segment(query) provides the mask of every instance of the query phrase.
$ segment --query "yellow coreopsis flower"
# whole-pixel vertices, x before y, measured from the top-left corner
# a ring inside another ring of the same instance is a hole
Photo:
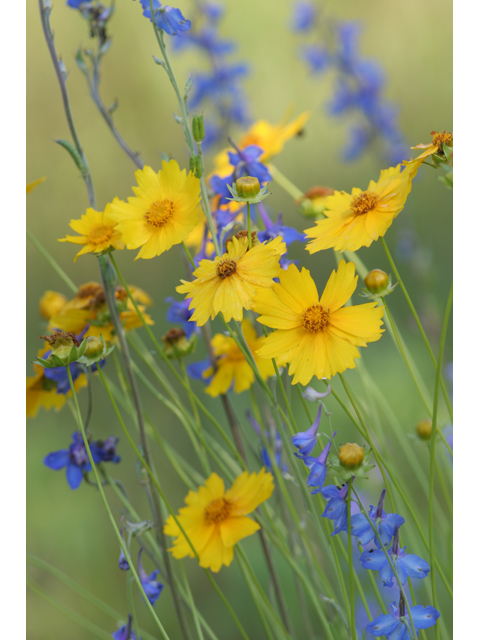
[[[222,565],[229,566],[232,561],[234,553],[233,548],[236,543],[260,529],[260,525],[246,515],[251,513],[273,493],[273,476],[263,468],[257,473],[244,472],[236,478],[231,488],[225,492],[224,482],[216,473],[212,473],[198,492],[190,491],[185,499],[186,506],[180,509],[177,518],[200,558],[200,566],[218,572]],[[175,558],[191,557],[195,555],[181,530],[172,517],[168,517],[163,531],[168,535],[175,537],[174,545],[170,550]]]
[[[241,150],[250,145],[257,145],[265,151],[259,159],[263,164],[282,151],[285,143],[293,137],[301,132],[310,116],[310,112],[304,112],[298,116],[295,120],[288,122],[288,115],[279,123],[275,125],[265,120],[260,120],[253,124],[252,126],[241,139],[238,146]],[[219,153],[214,159],[215,167],[214,173],[222,177],[229,175],[232,171],[228,155],[228,151],[235,151],[231,147]]]
[[[111,204],[107,203],[104,212],[98,212],[92,208],[88,208],[85,214],[81,216],[81,220],[71,220],[69,226],[80,235],[74,236],[67,235],[65,238],[59,239],[59,242],[67,242],[79,245],[84,245],[82,249],[75,255],[74,262],[82,255],[89,253],[100,253],[111,247],[118,249],[123,249],[125,245],[121,237],[121,233],[115,228],[117,223],[111,216],[112,206],[121,201],[116,197]]]
[[[246,360],[244,355],[232,337],[222,334],[216,334],[211,341],[214,354],[218,359],[216,363],[217,368],[209,385],[205,390],[212,397],[227,393],[233,382],[233,390],[238,394],[250,388],[255,380],[254,372]],[[265,338],[257,335],[254,328],[248,319],[243,319],[242,328],[243,335],[253,355],[260,374],[264,380],[275,374],[274,367],[272,361],[257,357],[254,353],[263,345]],[[203,375],[211,375],[211,369]]]
[[[117,227],[128,249],[141,248],[135,260],[140,258],[149,259],[157,256],[185,240],[198,223],[200,211],[198,207],[200,200],[200,181],[192,173],[181,170],[175,159],[168,162],[162,161],[162,169],[157,174],[148,165],[134,173],[139,187],[131,187],[136,197],[128,198],[128,203],[118,200],[113,202],[111,217],[118,223]]]
[[[48,289],[43,295],[39,303],[39,312],[42,317],[48,320],[53,316],[61,312],[67,303],[67,298],[62,294]]]
[[[275,358],[280,367],[290,362],[289,374],[294,376],[292,384],[307,385],[313,377],[330,379],[333,375],[355,367],[355,359],[360,357],[358,346],[366,347],[368,342],[378,341],[383,331],[382,326],[383,307],[376,307],[377,302],[343,307],[355,291],[358,277],[355,273],[355,265],[341,260],[337,272],[332,272],[320,300],[316,286],[308,270],[304,269],[300,272],[295,265],[290,265],[287,271],[283,271],[278,284],[274,284],[272,289],[259,291],[254,302],[254,310],[261,315],[257,321],[276,330],[266,338],[264,346],[256,352],[262,358]]]
[[[431,155],[436,154],[439,150],[443,152],[442,145],[445,144],[451,148],[453,145],[453,134],[444,130],[440,132],[433,131],[429,134],[432,136],[432,142],[425,144],[421,143],[411,148],[412,149],[424,149],[423,153],[413,160],[408,162],[416,162],[422,159],[422,161]]]
[[[216,256],[214,260],[202,260],[199,266],[193,273],[195,280],[191,282],[184,281],[175,289],[193,300],[188,308],[195,310],[190,319],[197,322],[198,326],[203,326],[209,318],[213,319],[222,312],[226,321],[243,319],[243,309],[252,309],[252,297],[260,288],[270,288],[273,284],[273,278],[280,276],[281,268],[278,260],[286,251],[286,246],[281,237],[277,237],[267,244],[263,243],[254,246],[249,250],[247,237],[234,237],[227,242],[226,252],[221,256]]]
[[[381,171],[378,182],[370,181],[366,192],[354,187],[351,194],[337,191],[326,199],[324,214],[326,218],[316,222],[316,226],[305,230],[306,237],[314,239],[305,247],[311,254],[332,247],[337,251],[355,251],[364,246],[369,247],[374,240],[383,237],[395,218],[404,207],[407,197],[411,190],[411,184],[421,163],[413,163],[404,167],[400,164],[393,168]]]

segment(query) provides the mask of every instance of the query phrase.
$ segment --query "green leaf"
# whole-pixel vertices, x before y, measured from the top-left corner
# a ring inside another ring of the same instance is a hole
[[[55,140],[55,142],[67,150],[70,155],[74,161],[77,167],[83,174],[87,173],[87,168],[85,165],[81,156],[73,144],[66,140],[61,139]]]

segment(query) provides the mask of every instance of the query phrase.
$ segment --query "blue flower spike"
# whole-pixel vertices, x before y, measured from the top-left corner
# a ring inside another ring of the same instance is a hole
[[[314,422],[308,430],[303,432],[299,432],[293,436],[292,435],[291,441],[298,449],[298,453],[294,454],[300,457],[310,455],[317,443],[317,435],[322,413],[322,405],[320,405]]]
[[[399,607],[394,601],[390,606],[390,613],[379,616],[366,625],[366,631],[376,637],[384,636],[389,640],[407,640],[410,638],[409,625],[409,616],[401,593]],[[432,606],[426,606],[418,605],[410,608],[414,626],[417,631],[434,626],[441,614]]]
[[[328,455],[329,455],[333,439],[338,431],[335,431],[332,436],[332,440],[329,441],[321,453],[317,458],[308,456],[303,457],[303,461],[310,468],[310,473],[306,484],[311,487],[316,487],[311,493],[314,495],[320,492],[323,487],[328,469],[327,464]],[[301,457],[299,454],[295,453],[296,457]]]
[[[153,571],[149,576],[144,569],[141,559],[141,555],[144,547],[141,547],[138,554],[138,573],[143,588],[152,607],[158,599],[163,589],[163,584],[156,580],[157,575],[160,574],[158,570]]]
[[[185,19],[179,9],[168,6],[162,7],[161,3],[157,0],[153,0],[152,5],[153,5],[155,22],[156,26],[169,35],[178,35],[183,32],[187,31],[191,29],[191,22]],[[149,19],[152,19],[150,3],[150,0],[140,0],[143,10],[143,15]]]
[[[385,488],[382,492],[379,502],[376,508],[371,505],[369,515],[370,520],[374,523],[378,531],[381,541],[384,546],[388,546],[393,537],[396,526],[400,527],[405,521],[403,517],[397,514],[386,514],[383,508],[386,491]],[[363,546],[375,539],[376,546],[380,549],[381,545],[376,537],[375,532],[370,521],[363,513],[352,515],[352,534],[356,537],[358,542]]]
[[[335,535],[343,531],[347,531],[347,504],[346,500],[348,492],[348,483],[345,483],[341,488],[331,484],[320,491],[323,497],[327,499],[327,503],[322,516],[333,521],[334,525],[334,529],[331,535]],[[351,482],[355,479],[352,477]]]
[[[406,554],[405,548],[401,549],[399,545],[399,529],[396,524],[394,534],[392,548],[387,552],[397,571],[398,577],[402,585],[406,582],[408,577],[413,578],[421,579],[426,577],[430,570],[428,563],[419,557],[412,554]],[[394,583],[394,573],[387,558],[383,550],[376,549],[372,549],[361,554],[360,561],[363,567],[374,571],[378,570],[384,586],[391,587]]]
[[[137,640],[136,633],[132,629],[132,617],[129,613],[128,619],[128,623],[119,628],[116,632],[112,633],[112,637],[116,640]],[[138,640],[141,640],[140,637]]]

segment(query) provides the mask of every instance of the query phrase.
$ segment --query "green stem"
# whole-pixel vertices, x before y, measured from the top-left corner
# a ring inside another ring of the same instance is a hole
[[[189,261],[194,271],[197,267],[197,266],[189,250],[184,241],[182,241],[182,246]]]
[[[403,293],[423,339],[435,368],[437,368],[437,362],[434,354],[427,337],[422,324],[411,299],[396,267],[395,263],[383,237],[382,236],[381,241],[388,260]],[[448,393],[440,373],[440,383],[451,419],[453,422],[453,412],[452,407]]]
[[[356,640],[355,604],[355,587],[354,578],[355,570],[353,566],[353,545],[351,529],[351,502],[352,478],[350,478],[348,487],[347,502],[347,525],[348,547],[348,557],[350,592],[350,609],[351,619],[350,628],[352,640]]]
[[[249,249],[252,249],[251,225],[251,223],[250,202],[247,202],[247,226],[248,232],[247,230],[248,236],[248,243]]]
[[[69,364],[66,368],[72,394],[76,411],[77,422],[81,432],[87,453],[97,484],[104,506],[116,535],[119,543],[124,553],[138,587],[151,614],[162,636],[166,640],[170,639],[159,619],[148,599],[131,558],[128,550],[118,528],[104,491],[96,464],[93,459],[90,447],[85,430],[71,373]],[[101,372],[100,367],[97,371]]]
[[[41,244],[31,232],[27,228],[26,233],[28,238],[32,243],[35,247],[48,262],[53,268],[60,277],[71,290],[76,295],[78,288],[58,264],[50,254]]]
[[[435,462],[435,452],[437,425],[437,418],[441,369],[448,325],[453,299],[453,283],[452,283],[446,307],[441,334],[437,368],[435,381],[431,439],[430,442],[430,468],[429,491],[429,536],[430,558],[432,588],[433,600],[433,606],[438,610],[438,602],[436,580],[434,533],[434,525],[433,502],[434,490]],[[436,639],[440,640],[440,634],[439,627],[436,625]]]

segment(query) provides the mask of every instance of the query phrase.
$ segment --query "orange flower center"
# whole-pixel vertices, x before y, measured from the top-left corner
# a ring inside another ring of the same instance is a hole
[[[315,304],[306,309],[302,314],[303,326],[309,333],[316,333],[326,328],[329,324],[330,310],[321,306],[320,304]]]
[[[169,200],[165,199],[161,201],[155,201],[151,206],[150,210],[145,214],[145,218],[148,224],[157,228],[161,228],[170,220],[174,213],[174,204]]]
[[[375,208],[378,202],[378,195],[372,192],[367,191],[362,193],[353,199],[351,205],[351,209],[356,216],[363,215],[367,213]]]
[[[113,232],[113,228],[109,226],[103,225],[98,225],[91,230],[88,236],[88,239],[91,244],[96,245],[102,244],[108,242],[111,237]]]
[[[222,522],[228,518],[231,511],[232,505],[222,497],[218,499],[213,501],[206,507],[205,512],[205,520],[207,524],[218,524]]]
[[[432,144],[438,148],[441,148],[442,144],[444,143],[450,146],[453,144],[453,134],[444,130],[441,132],[434,132],[436,131],[431,132],[432,138]]]
[[[231,259],[227,258],[221,260],[218,264],[216,270],[219,278],[224,279],[230,276],[235,273],[237,269],[237,265],[235,261]]]

